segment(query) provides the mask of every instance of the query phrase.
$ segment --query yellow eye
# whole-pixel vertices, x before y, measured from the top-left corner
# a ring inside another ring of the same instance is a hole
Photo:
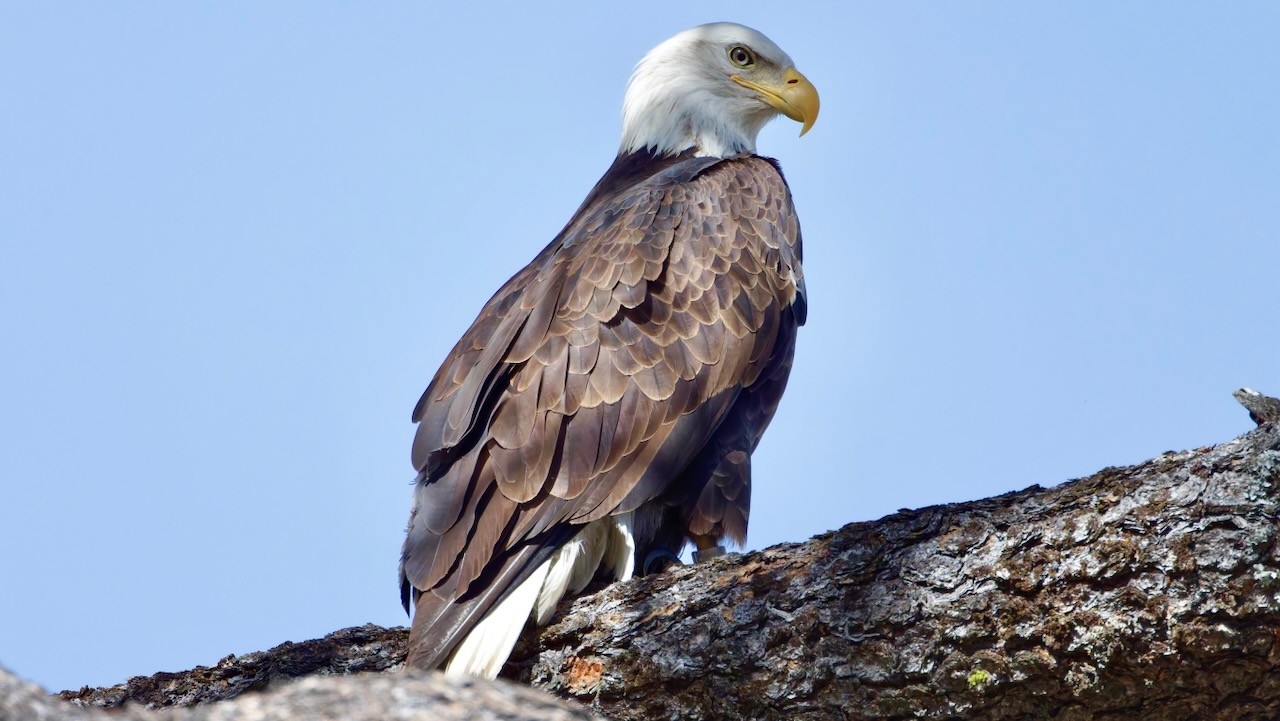
[[[730,48],[728,52],[729,59],[738,67],[746,68],[754,65],[755,61],[754,55],[746,46],[736,45]]]

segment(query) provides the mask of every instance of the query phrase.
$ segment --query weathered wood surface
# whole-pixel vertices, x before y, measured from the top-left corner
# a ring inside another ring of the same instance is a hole
[[[1280,399],[1268,396],[1249,388],[1242,388],[1233,392],[1233,397],[1249,411],[1250,417],[1257,425],[1280,422]]]
[[[1047,489],[1033,488],[985,500],[905,511],[874,522],[852,524],[801,544],[790,544],[617,585],[575,602],[541,633],[527,633],[507,672],[615,719],[1280,719],[1280,489],[1280,426],[1269,423],[1227,444],[1176,453]],[[155,705],[212,701],[291,676],[392,668],[403,656],[403,629],[346,629],[339,644],[323,639],[223,661],[215,674],[210,669],[131,680],[126,686],[64,694],[83,703],[113,705],[129,697]]]
[[[211,667],[199,666],[191,670],[176,672],[163,672],[144,677],[135,677],[115,686],[99,688],[84,687],[77,691],[61,691],[60,697],[81,706],[119,707],[127,703],[153,708],[199,705],[232,698],[248,691],[262,691],[274,682],[315,675],[325,676],[384,671],[398,666],[404,661],[408,630],[401,628],[387,629],[371,624],[334,631],[325,637],[296,643],[286,642],[267,651],[225,657]]]
[[[782,546],[612,588],[579,602],[540,635],[537,651],[520,662],[533,684],[588,704],[614,719],[1253,719],[1280,718],[1280,562],[1277,550],[1280,428],[1270,424],[1222,446],[1168,454],[1135,467],[1106,469],[1091,477],[1049,489],[1033,488],[986,500],[906,511],[872,523],[857,523],[802,544]]]
[[[540,691],[505,681],[449,678],[441,674],[413,670],[392,674],[362,673],[340,677],[313,675],[294,682],[277,679],[260,693],[242,693],[219,702],[152,710],[133,702],[109,710],[76,707],[23,682],[0,667],[0,721],[512,721],[599,721],[599,717],[576,704],[556,699]],[[190,702],[193,697],[185,694],[180,701]]]

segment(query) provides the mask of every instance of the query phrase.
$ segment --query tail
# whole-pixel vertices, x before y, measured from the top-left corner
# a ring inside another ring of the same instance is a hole
[[[621,581],[632,576],[635,544],[631,534],[630,513],[578,526],[565,526],[552,530],[553,536],[517,548],[492,563],[495,573],[482,575],[462,597],[453,600],[430,591],[418,593],[409,640],[408,665],[428,669],[444,666],[447,673],[457,675],[466,674],[493,678],[497,677],[531,615],[539,625],[549,622],[559,601],[566,595],[579,593],[602,568]]]
[[[535,574],[546,577],[545,565],[564,538],[548,542],[525,545],[490,563],[496,572],[483,575],[472,584],[472,589],[457,599],[444,597],[432,591],[423,591],[415,594],[414,612],[409,639],[407,664],[421,669],[434,669],[440,667],[493,609]],[[520,617],[506,619],[512,628],[507,633],[511,639],[491,673],[477,673],[495,678],[513,647],[532,606],[531,600]],[[541,588],[541,580],[537,580],[536,588]],[[486,670],[494,664],[486,664]]]

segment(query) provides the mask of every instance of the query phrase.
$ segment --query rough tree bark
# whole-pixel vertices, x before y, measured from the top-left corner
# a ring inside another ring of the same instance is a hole
[[[874,522],[856,523],[801,544],[789,544],[612,586],[575,602],[541,633],[527,633],[507,673],[615,719],[1280,719],[1280,527],[1280,425],[1269,423],[1227,444],[1161,456],[1138,466],[1106,469],[1093,476],[1048,489],[1036,487],[989,499],[902,512]],[[166,697],[157,687],[182,687],[171,674],[161,684],[135,679],[127,686],[62,694],[81,703],[115,705],[127,698],[157,706],[203,698],[190,688]],[[362,663],[336,659],[338,651],[364,658],[352,644],[318,644],[315,657],[295,668],[336,674]],[[225,659],[224,679],[242,671],[266,679],[290,675],[283,664],[258,659],[246,670]],[[404,652],[398,629],[368,652],[389,663]],[[208,668],[186,679],[208,688]],[[221,687],[235,694],[262,682]]]
[[[1280,467],[1280,429],[1270,424],[1225,445],[1163,456],[1138,466],[1112,469],[1052,489],[1033,488],[982,501],[905,511],[872,523],[857,523],[799,545],[783,546],[606,590],[578,603],[541,634],[537,651],[519,662],[527,679],[556,693],[581,700],[612,718],[891,719],[939,718],[1172,719],[1280,718],[1280,555],[1276,546]]]
[[[432,721],[601,721],[583,707],[513,683],[470,678],[449,678],[441,674],[416,671],[394,674],[363,673],[344,677],[311,676],[294,683],[281,684],[265,693],[247,693],[218,702],[153,710],[133,704],[107,711],[99,708],[75,708],[61,700],[46,695],[0,668],[0,721]]]

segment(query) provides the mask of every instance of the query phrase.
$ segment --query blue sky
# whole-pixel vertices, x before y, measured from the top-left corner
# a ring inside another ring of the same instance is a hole
[[[401,625],[395,571],[411,487],[409,413],[435,367],[489,295],[555,234],[614,155],[624,83],[634,62],[654,44],[691,25],[725,18],[758,27],[786,50],[823,94],[822,118],[805,139],[786,121],[765,128],[759,149],[783,162],[804,227],[810,310],[789,392],[756,457],[751,548],[793,540],[909,507],[979,498],[1232,438],[1252,426],[1229,392],[1242,385],[1280,394],[1280,131],[1280,12],[1274,4],[1110,3],[852,3],[829,7],[746,2],[664,3],[532,7],[337,3],[48,3],[0,7],[0,391],[0,663],[52,690],[189,667],[366,622]]]

